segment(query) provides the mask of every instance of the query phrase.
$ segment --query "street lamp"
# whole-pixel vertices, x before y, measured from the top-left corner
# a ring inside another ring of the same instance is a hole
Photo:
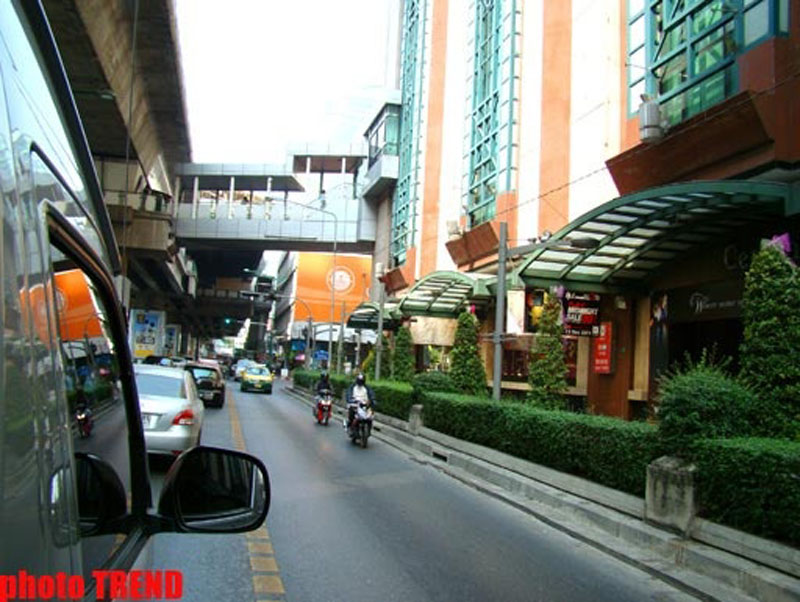
[[[549,238],[541,242],[509,249],[507,245],[507,222],[500,222],[499,227],[498,260],[496,299],[495,328],[493,334],[494,351],[493,364],[493,399],[499,402],[501,393],[502,351],[502,339],[505,311],[506,285],[506,259],[509,255],[513,256],[526,254],[537,250],[558,247],[568,247],[584,249],[591,249],[599,247],[599,240],[590,237],[582,238],[553,239]]]

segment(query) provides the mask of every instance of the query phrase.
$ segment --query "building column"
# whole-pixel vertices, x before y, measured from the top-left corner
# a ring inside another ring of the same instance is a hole
[[[199,179],[196,175],[193,180],[193,187],[192,210],[192,218],[196,220],[198,215],[199,189]]]
[[[235,177],[231,175],[230,180],[229,186],[228,209],[228,219],[232,219],[233,215],[233,202],[235,187]]]
[[[172,215],[174,218],[178,218],[180,199],[182,193],[181,186],[181,180],[180,176],[176,176],[173,188],[173,198]]]

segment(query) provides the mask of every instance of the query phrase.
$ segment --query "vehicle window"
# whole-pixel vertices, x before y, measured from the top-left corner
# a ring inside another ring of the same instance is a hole
[[[247,371],[248,374],[259,375],[263,375],[267,374],[267,370],[264,368],[249,368]]]
[[[155,374],[137,373],[136,376],[137,389],[141,395],[151,395],[171,397],[186,397],[182,379]]]
[[[209,379],[216,380],[217,376],[216,372],[211,369],[197,368],[193,368],[192,371],[193,374],[196,379]]]
[[[63,367],[63,388],[66,396],[73,451],[96,455],[111,465],[125,487],[129,512],[131,504],[130,466],[127,427],[127,416],[123,400],[118,357],[118,346],[126,343],[114,340],[110,326],[111,315],[90,276],[55,247],[51,246],[52,277],[50,286],[40,292],[32,290],[34,312],[41,305],[45,295],[52,294],[51,307],[55,308],[54,328]],[[92,570],[102,567],[112,555],[119,543],[117,536],[109,534],[82,538],[83,573],[88,577]],[[87,419],[91,426],[89,430],[84,429]],[[37,323],[35,328],[44,329],[44,324]]]

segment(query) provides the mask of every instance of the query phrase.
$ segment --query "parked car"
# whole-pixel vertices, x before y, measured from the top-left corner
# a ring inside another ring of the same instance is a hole
[[[141,364],[134,367],[146,447],[149,454],[177,454],[200,444],[204,413],[204,408],[191,372],[184,369]]]
[[[257,364],[247,368],[244,372],[241,378],[241,391],[251,390],[258,391],[262,391],[271,394],[272,390],[273,375],[269,368],[264,365]]]
[[[213,406],[221,408],[224,404],[226,389],[225,379],[222,370],[216,362],[201,360],[197,362],[190,362],[185,365],[184,369],[190,372],[193,376],[201,399],[206,406]]]

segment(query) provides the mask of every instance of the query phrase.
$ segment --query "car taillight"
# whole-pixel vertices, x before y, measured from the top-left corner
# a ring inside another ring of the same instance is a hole
[[[171,423],[174,425],[192,425],[194,422],[194,412],[190,409],[185,409],[175,416]]]

